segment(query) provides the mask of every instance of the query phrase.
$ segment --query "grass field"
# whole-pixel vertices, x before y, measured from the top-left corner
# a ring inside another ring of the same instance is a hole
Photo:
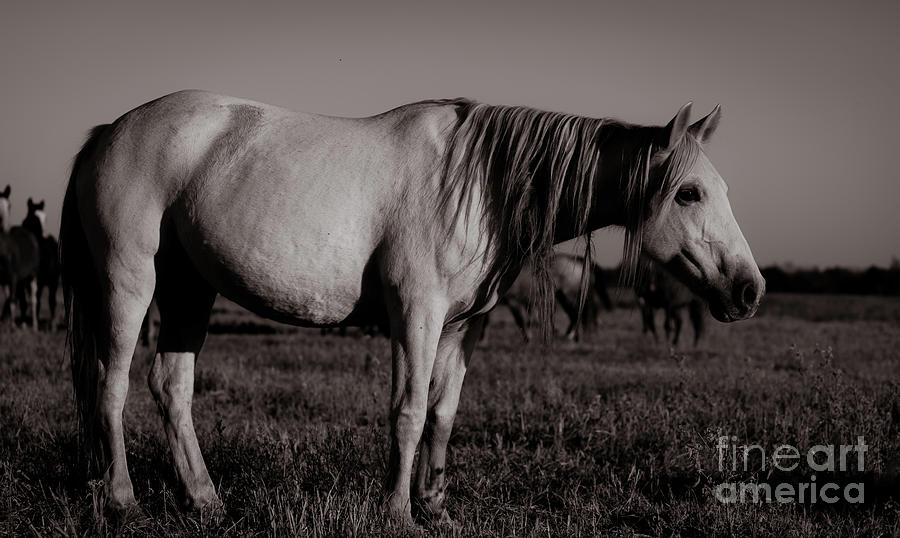
[[[381,518],[380,489],[385,467],[387,401],[390,383],[389,343],[381,338],[327,335],[265,322],[222,300],[217,306],[209,338],[197,370],[194,416],[202,449],[226,512],[215,517],[180,512],[170,454],[146,382],[150,350],[137,348],[125,421],[129,465],[142,511],[121,519],[103,516],[100,482],[86,480],[76,454],[75,425],[68,369],[62,368],[64,335],[0,328],[0,535],[146,535],[185,536],[422,534],[490,536],[621,535],[900,535],[900,298],[770,295],[756,319],[727,326],[710,321],[709,335],[697,348],[672,349],[641,337],[638,311],[625,307],[601,314],[601,330],[579,344],[558,340],[551,351],[522,343],[506,311],[495,315],[468,374],[450,447],[448,505],[454,524],[425,522],[422,529],[400,529]],[[809,483],[811,470],[804,464],[794,471],[761,471],[758,457],[747,470],[719,469],[718,437],[735,436],[734,444],[759,444],[770,454],[777,445],[790,444],[804,452],[813,445],[854,444],[861,435],[867,445],[864,469],[817,473],[816,483],[865,484],[863,503],[720,503],[714,496],[718,484],[736,482]]]

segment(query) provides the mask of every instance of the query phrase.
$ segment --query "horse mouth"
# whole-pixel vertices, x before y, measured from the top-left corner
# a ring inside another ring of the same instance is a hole
[[[720,298],[718,296],[707,300],[708,307],[711,314],[716,320],[725,323],[749,319],[754,316],[757,310],[756,305],[742,313],[735,305],[728,305]]]
[[[717,301],[710,301],[708,304],[711,315],[719,322],[728,323],[736,321],[736,318],[722,305]]]

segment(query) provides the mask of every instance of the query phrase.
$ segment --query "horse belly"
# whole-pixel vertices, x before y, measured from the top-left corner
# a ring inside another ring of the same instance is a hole
[[[255,104],[229,104],[230,134],[215,137],[208,147],[188,160],[189,177],[165,216],[174,223],[177,236],[194,265],[224,296],[266,317],[301,325],[335,325],[357,317],[371,305],[377,306],[376,291],[363,280],[381,233],[396,176],[390,152],[377,144],[378,139],[358,122],[302,115],[294,117]]]
[[[368,311],[377,309],[378,299],[371,286],[364,286],[366,269],[374,249],[362,244],[342,241],[341,234],[325,234],[321,237],[304,233],[284,233],[284,229],[269,234],[241,233],[234,230],[211,230],[207,227],[181,234],[181,242],[199,271],[221,294],[257,314],[282,322],[304,326],[324,326],[341,324],[351,317],[367,318]]]

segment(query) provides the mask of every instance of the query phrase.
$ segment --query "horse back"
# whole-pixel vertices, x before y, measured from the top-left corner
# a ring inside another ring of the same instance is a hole
[[[125,114],[105,132],[95,159],[97,177],[77,183],[81,216],[90,241],[112,241],[122,260],[155,256],[164,242],[177,242],[198,271],[224,295],[264,315],[291,323],[336,324],[353,315],[363,301],[372,274],[378,274],[376,250],[390,252],[390,243],[400,244],[433,218],[423,200],[423,191],[437,188],[449,125],[456,121],[455,108],[436,104],[405,107],[371,118],[349,119],[299,113],[265,104],[191,90],[164,97]]]
[[[584,258],[573,254],[557,253],[553,256],[550,268],[552,278],[557,288],[566,293],[577,294],[580,290],[584,268]]]

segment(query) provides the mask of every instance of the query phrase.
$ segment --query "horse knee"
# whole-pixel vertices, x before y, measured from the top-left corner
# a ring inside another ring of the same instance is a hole
[[[148,386],[162,412],[169,414],[181,407],[189,406],[193,391],[193,354],[189,353],[167,354],[156,353],[148,377]]]
[[[430,418],[429,423],[432,430],[432,434],[435,439],[449,439],[450,433],[452,429],[455,418],[455,411],[452,412],[448,410],[435,409]]]

